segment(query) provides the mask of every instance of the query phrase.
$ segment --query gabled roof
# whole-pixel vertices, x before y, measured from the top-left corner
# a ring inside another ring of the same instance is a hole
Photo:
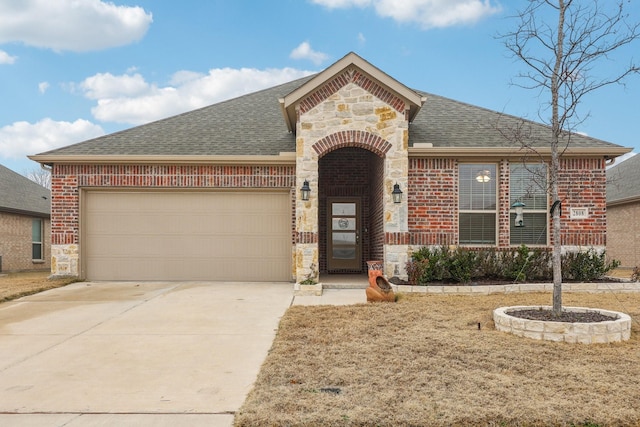
[[[109,162],[132,163],[147,162],[274,164],[282,163],[295,164],[295,134],[289,130],[286,121],[299,99],[331,77],[335,71],[351,64],[360,67],[404,98],[411,106],[410,114],[414,114],[409,129],[409,148],[412,155],[501,155],[506,152],[524,154],[519,145],[508,140],[503,134],[505,129],[523,127],[537,138],[533,144],[543,154],[547,154],[550,131],[547,126],[425,92],[407,88],[354,54],[349,54],[321,73],[158,121],[29,157],[43,164]],[[570,149],[564,154],[613,157],[628,153],[630,149],[590,137],[573,134]]]
[[[43,217],[50,217],[50,191],[46,188],[11,170],[1,165],[0,166],[0,211],[21,214]]]
[[[607,172],[607,205],[613,205],[636,201],[640,201],[640,155],[636,155],[612,167]]]
[[[282,107],[285,120],[289,131],[295,132],[296,122],[296,106],[301,100],[309,95],[340,73],[350,67],[356,67],[393,92],[406,101],[409,111],[409,121],[412,121],[424,103],[426,99],[415,91],[407,87],[380,70],[353,52],[350,53],[326,69],[279,100]]]

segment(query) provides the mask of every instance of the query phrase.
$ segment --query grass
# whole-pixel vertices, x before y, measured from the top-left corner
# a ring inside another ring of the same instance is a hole
[[[626,312],[634,318],[631,339],[622,343],[603,345],[580,345],[531,340],[496,331],[492,321],[492,310],[500,306],[550,304],[550,294],[466,296],[403,295],[396,304],[383,303],[348,306],[292,306],[283,317],[276,338],[255,385],[235,418],[236,426],[468,426],[640,426],[640,339],[639,334],[640,294],[564,294],[565,306],[587,306]]]
[[[77,280],[74,278],[48,279],[51,273],[48,271],[41,272],[31,272],[9,273],[5,275],[0,275],[0,302],[8,301],[58,287],[64,286]]]

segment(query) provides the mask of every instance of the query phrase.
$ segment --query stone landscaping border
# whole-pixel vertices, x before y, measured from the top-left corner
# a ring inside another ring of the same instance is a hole
[[[563,311],[574,312],[596,312],[616,319],[617,320],[590,323],[531,320],[512,316],[508,314],[519,310],[540,309],[551,309],[551,306],[513,306],[509,307],[501,307],[494,310],[493,315],[496,330],[511,333],[515,335],[534,339],[560,342],[590,344],[599,344],[625,341],[630,339],[631,331],[631,316],[620,312],[598,309],[578,307],[563,307]]]
[[[436,286],[392,285],[394,292],[399,293],[455,294],[468,295],[483,295],[507,293],[518,293],[549,292],[553,292],[553,284],[549,283],[542,284],[519,284],[497,285],[459,286],[454,285]],[[562,292],[606,293],[610,292],[619,293],[640,293],[640,283],[636,282],[605,282],[601,283],[563,283],[562,288]]]

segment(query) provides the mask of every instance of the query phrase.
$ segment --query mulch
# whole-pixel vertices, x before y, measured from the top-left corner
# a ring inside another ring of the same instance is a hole
[[[608,316],[598,312],[593,311],[581,312],[564,311],[558,316],[555,315],[552,310],[546,309],[527,309],[525,310],[510,311],[506,314],[516,317],[531,320],[549,321],[575,323],[594,323],[608,321],[613,321],[617,320],[617,317]]]

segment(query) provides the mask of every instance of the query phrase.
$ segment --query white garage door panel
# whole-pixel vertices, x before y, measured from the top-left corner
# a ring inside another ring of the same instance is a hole
[[[83,245],[87,278],[93,280],[224,280],[247,281],[287,281],[291,278],[290,203],[288,193],[260,192],[117,192],[87,191],[84,196]]]

